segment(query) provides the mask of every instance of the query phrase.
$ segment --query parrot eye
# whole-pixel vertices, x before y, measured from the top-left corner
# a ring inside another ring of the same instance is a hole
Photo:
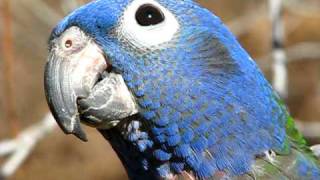
[[[163,14],[160,9],[156,7],[151,4],[145,4],[141,6],[140,6],[136,13],[135,17],[139,25],[140,24],[142,26],[146,26],[155,25],[160,23],[164,21],[165,18]]]
[[[65,48],[68,49],[72,47],[73,43],[73,41],[69,39],[65,41]]]
[[[166,43],[174,39],[179,31],[180,25],[177,16],[171,11],[156,0],[132,0],[130,4],[125,8],[123,13],[121,17],[116,31],[120,38],[123,38],[136,48],[142,48],[140,49],[149,48],[158,48]],[[164,46],[160,47],[164,49]]]

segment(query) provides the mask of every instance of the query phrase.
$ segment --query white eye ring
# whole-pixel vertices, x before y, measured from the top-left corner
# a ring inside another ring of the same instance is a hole
[[[180,27],[179,23],[176,18],[171,12],[154,0],[134,0],[125,10],[123,15],[118,29],[118,33],[134,45],[139,48],[146,48],[146,47],[150,48],[169,41],[172,39]],[[138,9],[142,6],[148,4],[149,4],[159,9],[164,17],[164,21],[158,24],[154,25],[147,26],[143,26],[138,23],[136,19],[136,13]]]

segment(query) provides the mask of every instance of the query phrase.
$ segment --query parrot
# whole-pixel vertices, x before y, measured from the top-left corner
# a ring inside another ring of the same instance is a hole
[[[126,170],[129,179],[202,180],[237,179],[304,179],[309,180],[320,179],[320,162],[311,150],[303,136],[296,128],[294,121],[281,98],[273,89],[257,65],[220,18],[194,0],[94,0],[73,11],[59,22],[53,29],[48,41],[48,55],[44,75],[45,94],[50,109],[60,128],[67,134],[72,134],[87,142],[87,137],[80,124],[96,128],[113,148]]]

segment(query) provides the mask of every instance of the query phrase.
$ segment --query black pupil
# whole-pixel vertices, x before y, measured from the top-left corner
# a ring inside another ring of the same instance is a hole
[[[136,19],[139,25],[140,24],[142,26],[146,26],[155,25],[160,23],[164,21],[164,16],[160,9],[150,4],[147,4],[140,6],[136,13]]]

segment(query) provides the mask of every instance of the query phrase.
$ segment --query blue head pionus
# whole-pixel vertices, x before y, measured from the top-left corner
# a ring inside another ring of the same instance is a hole
[[[177,178],[216,179],[240,177],[246,179],[264,178],[269,179],[316,179],[320,174],[318,162],[306,145],[283,104],[264,77],[255,63],[220,19],[192,0],[96,0],[76,10],[59,23],[53,31],[49,43],[49,57],[46,68],[45,77],[46,94],[52,112],[60,126],[67,133],[72,133],[85,141],[85,133],[81,130],[80,122],[97,128],[109,141],[121,159],[131,179],[173,179]]]

